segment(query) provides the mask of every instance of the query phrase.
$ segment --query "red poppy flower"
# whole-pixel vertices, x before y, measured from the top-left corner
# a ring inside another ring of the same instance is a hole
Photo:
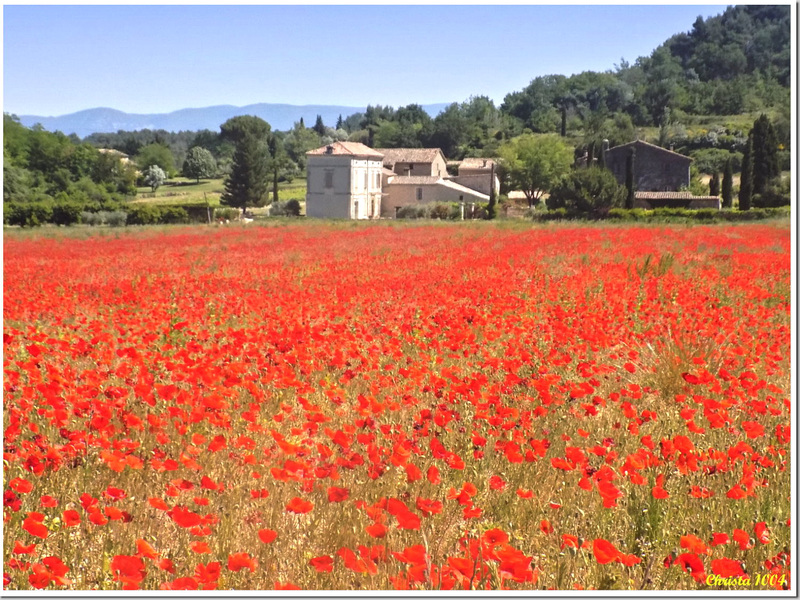
[[[680,537],[680,546],[686,549],[690,552],[693,552],[697,554],[710,554],[711,552],[707,547],[703,541],[696,536],[691,534]]]
[[[190,548],[192,552],[199,554],[210,554],[211,550],[207,543],[202,541],[194,541],[190,543]]]
[[[70,509],[63,511],[62,515],[64,526],[69,527],[76,526],[80,524],[81,520],[80,514],[74,510]]]
[[[382,538],[388,533],[386,528],[383,524],[375,523],[365,528],[366,532],[373,538]]]
[[[762,544],[768,544],[770,541],[770,533],[768,528],[765,522],[759,522],[754,526],[755,535],[756,539]]]
[[[727,578],[730,577],[734,577],[745,576],[746,574],[740,563],[735,560],[727,558],[719,558],[711,561],[711,571],[718,576]]]
[[[239,553],[229,554],[227,567],[230,571],[237,572],[243,569],[248,569],[252,572],[254,572],[257,565],[257,561],[251,557],[248,553],[243,552]]]
[[[312,558],[309,563],[318,573],[332,572],[333,568],[333,557],[326,555]]]
[[[713,533],[712,536],[711,546],[723,545],[729,543],[730,539],[727,533]]]
[[[299,514],[304,514],[310,512],[313,508],[313,504],[309,501],[304,500],[298,497],[293,497],[286,506],[287,511]]]
[[[142,539],[136,539],[137,552],[137,556],[154,560],[156,560],[159,558],[159,554],[146,540]]]
[[[593,541],[593,552],[598,563],[605,564],[619,560],[621,554],[619,550],[617,550],[615,546],[603,538],[598,538]]]
[[[350,491],[346,488],[341,488],[332,486],[327,489],[328,498],[329,502],[342,502],[348,498]]]
[[[266,544],[273,542],[277,537],[277,532],[273,530],[269,529],[260,529],[258,532],[258,536],[261,541]]]
[[[27,546],[23,546],[19,541],[15,541],[14,547],[12,552],[15,554],[30,554],[35,553],[36,543],[32,543]]]
[[[22,528],[33,536],[43,539],[47,538],[49,534],[48,528],[39,521],[34,519],[29,516],[29,517],[24,520]]]

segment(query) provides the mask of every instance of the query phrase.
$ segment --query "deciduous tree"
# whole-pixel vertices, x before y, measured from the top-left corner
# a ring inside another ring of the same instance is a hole
[[[501,168],[512,188],[522,190],[527,198],[529,206],[533,207],[540,201],[543,194],[548,191],[568,172],[573,160],[573,150],[558,135],[552,134],[543,135],[523,134],[502,145],[499,150]]]
[[[185,177],[194,178],[198,181],[202,178],[212,178],[216,173],[216,162],[211,152],[201,147],[197,146],[190,149],[184,162],[183,167],[183,173]]]
[[[143,172],[143,179],[146,185],[150,186],[154,194],[167,178],[165,172],[157,165],[151,165]]]

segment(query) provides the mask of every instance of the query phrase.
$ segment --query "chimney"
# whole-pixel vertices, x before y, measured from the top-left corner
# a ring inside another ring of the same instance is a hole
[[[674,144],[671,143],[669,149],[670,151],[674,152]]]
[[[334,148],[332,145],[328,145],[326,148],[326,154],[331,155],[329,154],[333,154],[334,150]]]
[[[603,139],[602,144],[602,149],[604,152],[609,150],[609,140],[607,139]]]

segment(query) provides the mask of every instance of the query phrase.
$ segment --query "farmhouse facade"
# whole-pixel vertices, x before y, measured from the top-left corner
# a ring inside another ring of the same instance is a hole
[[[329,145],[307,152],[307,182],[306,213],[308,217],[347,219],[359,219],[376,218],[381,214],[382,180],[382,154],[360,143],[338,141]]]
[[[463,179],[447,174],[447,161],[439,148],[372,149],[363,144],[352,142],[335,142],[329,145],[307,152],[307,186],[306,215],[310,217],[348,219],[394,218],[401,207],[420,204],[460,202],[466,204],[486,203],[490,200],[491,172],[469,172]]]
[[[627,162],[632,150],[635,150],[634,171],[635,190],[645,192],[676,192],[684,188],[688,188],[690,181],[690,166],[692,159],[683,155],[640,140],[605,149],[605,159],[606,167],[610,170],[621,185],[626,185]],[[608,145],[606,140],[603,145]]]

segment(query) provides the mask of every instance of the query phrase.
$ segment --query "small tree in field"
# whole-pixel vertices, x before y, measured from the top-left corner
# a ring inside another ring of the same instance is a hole
[[[748,142],[743,156],[739,196],[739,210],[750,210],[753,192],[753,136],[752,131],[748,137]]]
[[[719,196],[720,192],[720,182],[719,173],[715,172],[712,176],[709,182],[709,196]]]
[[[166,179],[166,174],[158,165],[151,165],[144,171],[144,180],[145,184],[151,187],[153,194],[163,184]]]
[[[600,215],[607,213],[609,209],[621,206],[625,200],[626,192],[625,188],[618,184],[613,174],[608,170],[594,166],[587,169],[575,169],[557,186],[551,191],[550,196],[547,200],[548,209],[564,208],[572,212],[589,213]]]
[[[722,204],[723,208],[732,208],[733,180],[732,160],[729,158],[726,162],[721,186]]]
[[[185,177],[194,178],[198,181],[202,178],[212,178],[216,173],[216,162],[211,152],[204,148],[197,146],[190,149],[184,162],[183,167],[183,173]]]
[[[573,159],[573,150],[557,135],[540,135],[524,134],[506,142],[498,151],[502,171],[509,181],[512,188],[522,190],[527,198],[529,207],[533,207],[539,203],[544,192],[549,191],[562,177],[568,173]]]

